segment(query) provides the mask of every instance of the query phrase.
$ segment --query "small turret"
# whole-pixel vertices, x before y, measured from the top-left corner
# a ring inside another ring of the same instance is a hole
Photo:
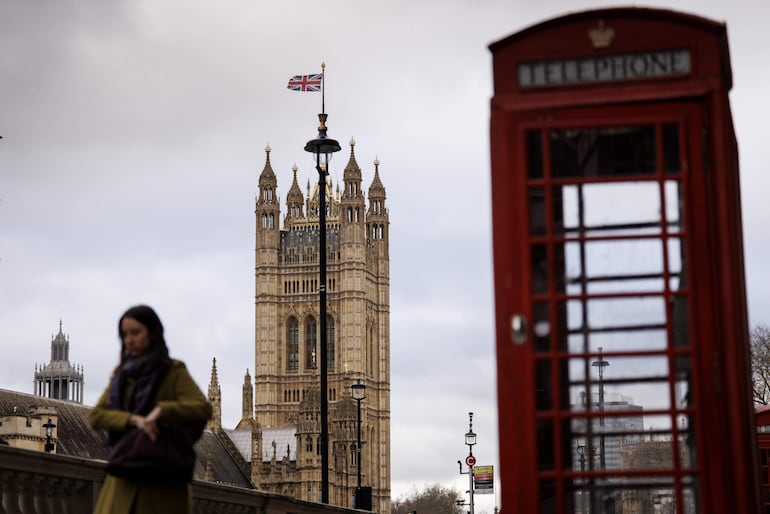
[[[266,154],[265,165],[259,177],[259,190],[256,200],[255,213],[256,217],[257,249],[257,259],[266,259],[273,262],[277,259],[277,251],[279,244],[280,207],[277,195],[277,180],[270,161],[271,148],[268,144],[265,149]],[[260,257],[260,252],[267,252]]]
[[[372,243],[379,240],[386,240],[388,236],[388,212],[385,204],[386,198],[386,194],[385,189],[380,179],[379,170],[380,161],[375,157],[375,172],[373,180],[369,188],[368,194],[369,200],[369,208],[367,212],[367,238]]]
[[[350,156],[343,175],[344,185],[344,189],[341,200],[341,213],[340,220],[341,224],[354,224],[363,226],[364,217],[365,201],[361,187],[362,177],[361,170],[356,160],[354,149],[356,142],[352,137],[349,143],[350,147]],[[344,235],[348,241],[359,240],[363,244],[363,234],[362,232],[357,236],[352,233]]]
[[[248,369],[247,369],[244,377],[244,381],[242,389],[242,415],[241,419],[235,429],[239,429],[252,427],[255,422],[253,414],[253,387]]]
[[[304,198],[298,185],[297,176],[298,167],[295,162],[292,168],[293,174],[293,181],[288,193],[286,202],[288,210],[286,215],[285,224],[287,224],[291,221],[303,217],[303,210]]]

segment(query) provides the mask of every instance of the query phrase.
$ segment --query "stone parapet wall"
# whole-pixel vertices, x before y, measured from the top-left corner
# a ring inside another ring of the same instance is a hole
[[[9,514],[80,514],[92,512],[104,479],[104,461],[78,458],[4,446],[0,446],[0,511]],[[284,496],[227,485],[200,481],[195,481],[192,486],[193,514],[318,514],[322,513],[349,514],[356,512],[348,509],[299,500]]]

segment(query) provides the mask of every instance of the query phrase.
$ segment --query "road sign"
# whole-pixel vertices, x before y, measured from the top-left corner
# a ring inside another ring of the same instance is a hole
[[[465,462],[468,467],[472,467],[474,466],[476,462],[476,458],[472,455],[468,455],[470,456],[466,457]]]

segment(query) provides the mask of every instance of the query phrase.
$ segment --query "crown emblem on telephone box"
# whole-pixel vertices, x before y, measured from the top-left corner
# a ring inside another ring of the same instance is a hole
[[[588,31],[588,35],[594,48],[608,48],[612,43],[615,33],[614,29],[605,25],[604,19],[600,19],[597,27],[593,28]]]

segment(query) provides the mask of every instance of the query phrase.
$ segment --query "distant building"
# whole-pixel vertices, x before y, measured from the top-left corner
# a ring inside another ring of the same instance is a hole
[[[62,333],[62,320],[59,321],[59,333],[52,337],[50,362],[39,366],[35,364],[34,382],[35,386],[34,395],[55,399],[64,400],[83,404],[84,382],[83,366],[72,365],[69,361],[69,338]]]
[[[642,439],[641,434],[645,431],[642,412],[644,407],[634,404],[633,398],[614,392],[605,392],[604,401],[600,409],[598,393],[592,393],[590,409],[594,411],[602,410],[614,413],[601,419],[594,418],[592,425],[592,432],[595,436],[592,446],[595,460],[600,458],[599,452],[601,447],[602,433],[607,434],[603,436],[605,469],[610,470],[622,469],[623,455],[624,448],[639,443]],[[586,393],[581,393],[581,402],[585,407],[587,400]],[[629,411],[627,416],[618,416],[616,411]],[[576,427],[582,431],[584,427],[577,423]],[[578,456],[574,454],[575,462],[579,462]]]

